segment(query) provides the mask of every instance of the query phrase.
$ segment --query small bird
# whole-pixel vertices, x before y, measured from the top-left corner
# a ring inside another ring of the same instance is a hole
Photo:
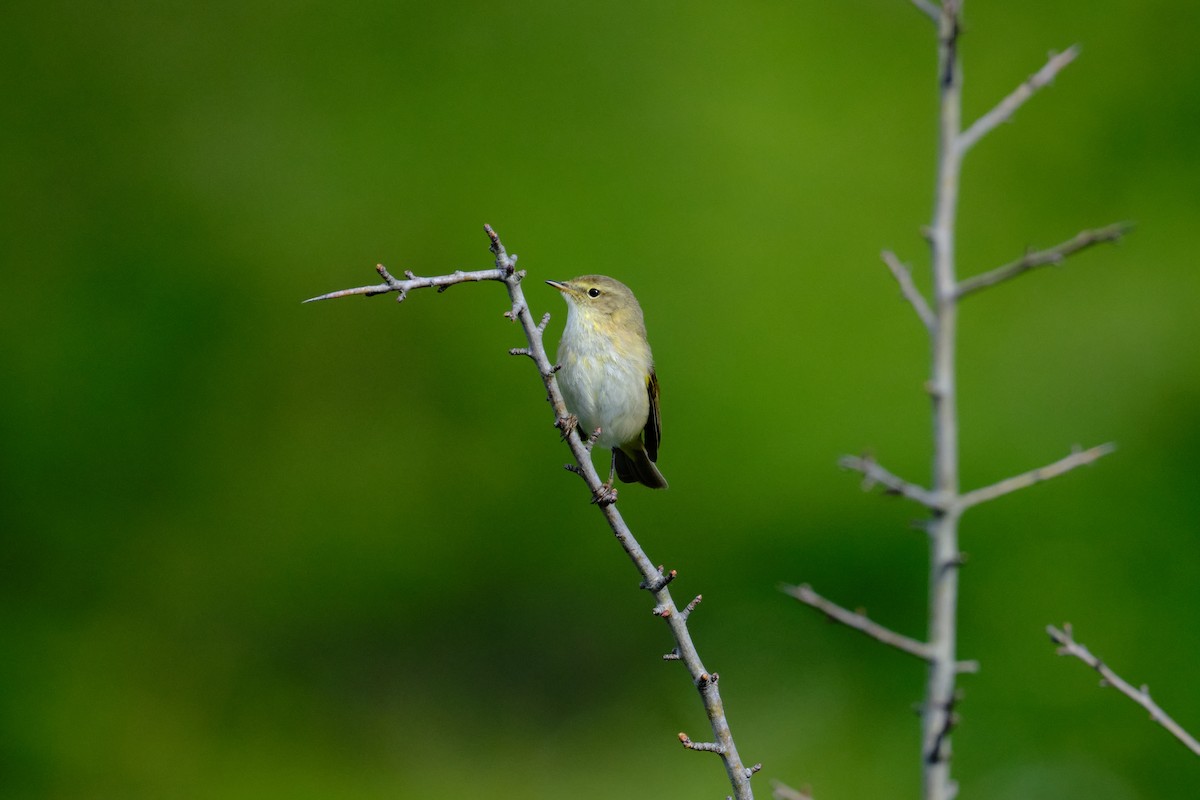
[[[560,368],[558,383],[568,410],[582,428],[585,439],[599,430],[595,443],[612,449],[609,479],[597,500],[610,502],[614,499],[613,472],[622,482],[643,484],[651,488],[667,488],[668,483],[656,466],[661,434],[658,384],[641,308],[631,290],[615,278],[588,274],[568,281],[546,281],[562,293],[569,311],[557,355]]]

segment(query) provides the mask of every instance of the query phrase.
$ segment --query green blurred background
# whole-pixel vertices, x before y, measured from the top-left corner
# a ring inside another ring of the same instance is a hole
[[[527,296],[561,328],[563,301],[541,280],[601,271],[629,282],[645,307],[663,385],[665,493],[625,489],[620,506],[653,559],[681,571],[676,597],[705,594],[692,626],[706,666],[717,671],[742,755],[766,765],[762,776],[813,787],[819,798],[918,797],[919,664],[820,618],[776,589],[798,581],[915,636],[924,630],[926,543],[908,527],[916,508],[870,494],[834,464],[841,453],[871,450],[897,472],[923,480],[930,457],[924,336],[877,256],[892,247],[927,281],[920,228],[931,212],[935,52],[931,26],[903,0],[837,3],[7,3],[0,59],[4,290],[0,297],[0,523],[3,531],[0,795],[49,798],[720,797],[728,790],[718,759],[681,750],[675,732],[707,737],[702,709],[681,668],[658,658],[672,645],[631,567],[570,473],[533,368],[505,351],[523,342],[499,285],[301,306],[301,298],[373,281],[375,262],[428,275],[491,265],[482,223],[492,223],[529,273]],[[1197,760],[1077,662],[1056,658],[1042,627],[1069,619],[1081,639],[1193,729],[1200,730],[1200,522],[1200,335],[1196,229],[1200,214],[1200,11],[1186,2],[968,3],[963,52],[969,120],[1042,65],[1048,51],[1081,42],[1082,58],[967,158],[962,190],[960,267],[970,275],[1102,223],[1136,220],[1134,236],[968,301],[960,327],[963,482],[973,488],[1110,439],[1121,449],[1100,464],[970,513],[965,520],[961,652],[984,666],[965,680],[955,767],[966,798],[1193,799],[1200,782]]]

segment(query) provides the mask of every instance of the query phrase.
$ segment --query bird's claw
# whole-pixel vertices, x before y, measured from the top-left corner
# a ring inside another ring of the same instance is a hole
[[[571,414],[566,417],[557,420],[555,424],[560,430],[560,438],[565,441],[573,430],[578,426],[578,416]]]
[[[618,496],[618,491],[610,482],[604,484],[593,493],[592,503],[603,507],[614,504],[617,500]]]

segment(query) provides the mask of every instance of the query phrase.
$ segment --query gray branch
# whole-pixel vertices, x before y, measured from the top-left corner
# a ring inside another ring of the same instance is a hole
[[[504,316],[522,325],[528,344],[527,348],[514,348],[514,354],[529,357],[537,367],[555,415],[555,425],[568,433],[563,437],[575,458],[569,469],[581,476],[595,498],[603,497],[604,483],[592,463],[589,444],[574,425],[567,425],[570,416],[556,381],[556,368],[549,359],[543,341],[546,316],[536,323],[520,286],[525,273],[516,269],[517,255],[509,256],[495,231],[485,225],[495,259],[495,269],[422,278],[406,272],[406,280],[395,279],[382,265],[376,268],[385,283],[328,293],[305,302],[357,295],[373,296],[395,291],[401,301],[410,289],[435,287],[440,291],[454,284],[477,281],[498,281],[506,286],[511,306]],[[614,502],[597,504],[619,543],[642,576],[641,587],[653,594],[655,614],[665,620],[676,642],[671,659],[684,662],[701,697],[715,740],[711,745],[696,745],[691,749],[712,750],[722,759],[737,800],[753,800],[750,778],[759,765],[746,767],[739,756],[727,719],[718,687],[718,675],[705,671],[687,625],[687,616],[695,607],[699,597],[680,612],[667,588],[675,571],[665,574],[647,556],[623,519]]]
[[[1074,640],[1071,625],[1067,622],[1062,629],[1047,625],[1046,631],[1053,642],[1059,645],[1058,654],[1073,656],[1089,666],[1101,675],[1101,685],[1111,685],[1149,712],[1151,719],[1163,727],[1194,754],[1200,756],[1200,743],[1151,699],[1148,686],[1144,685],[1136,689],[1089,651],[1087,647]]]
[[[902,293],[912,306],[917,315],[927,330],[931,330],[935,322],[934,314],[925,298],[915,284],[912,278],[911,271],[894,253],[885,249],[881,254],[882,259],[898,283]]]
[[[1093,461],[1111,451],[1111,444],[1075,453],[1052,464],[964,494],[960,488],[959,421],[957,411],[957,323],[962,297],[1046,264],[1059,263],[1068,256],[1094,244],[1118,239],[1128,228],[1122,224],[1085,232],[1051,249],[1029,253],[1013,263],[960,282],[957,276],[957,217],[961,170],[965,154],[984,136],[1005,121],[1079,55],[1076,47],[1051,57],[1041,69],[965,130],[962,123],[962,73],[959,52],[963,0],[911,0],[914,6],[937,22],[938,145],[932,222],[922,231],[930,246],[932,289],[929,299],[916,286],[909,268],[888,250],[881,255],[904,295],[929,333],[931,360],[927,389],[932,405],[933,470],[928,487],[900,478],[868,457],[842,457],[840,466],[862,473],[867,489],[877,485],[926,507],[930,515],[923,523],[929,542],[928,634],[923,641],[903,636],[821,597],[805,586],[786,589],[794,596],[835,620],[894,648],[924,660],[929,665],[921,711],[922,800],[953,800],[959,789],[951,774],[952,734],[958,719],[954,709],[959,697],[957,675],[978,668],[977,663],[957,660],[959,572],[964,559],[959,547],[959,525],[963,513],[971,507],[1056,476]]]
[[[851,611],[819,595],[807,583],[799,586],[785,586],[781,589],[801,602],[818,610],[830,619],[860,632],[880,642],[924,661],[928,661],[931,655],[930,649],[926,643],[898,633],[873,621],[861,613]]]
[[[882,485],[888,494],[900,495],[932,510],[940,510],[947,507],[947,503],[933,492],[923,487],[900,478],[882,466],[870,456],[844,456],[838,461],[840,467],[861,473],[864,477],[864,489],[869,490],[877,485]]]
[[[1115,444],[1107,443],[1085,450],[1079,450],[1053,463],[1004,480],[992,485],[971,491],[959,497],[957,505],[962,510],[1059,476],[1076,468],[1094,463],[1098,459],[1115,451]]]
[[[962,88],[962,75],[958,52],[963,0],[943,0],[938,25],[938,74],[939,106],[934,209],[928,229],[936,322],[931,329],[931,362],[928,385],[933,423],[933,456],[932,497],[954,498],[959,492],[959,458],[956,363],[958,306],[953,295],[956,284],[956,224],[962,154],[960,143]],[[931,653],[921,709],[921,767],[923,800],[953,800],[958,786],[951,776],[952,738],[958,674],[957,649],[958,583],[962,556],[958,547],[959,515],[944,506],[933,509],[928,525],[930,555],[927,643]]]
[[[365,286],[332,292],[303,301],[307,303],[349,296],[361,295],[370,297],[395,291],[398,295],[397,300],[402,302],[410,290],[424,288],[436,288],[441,292],[458,283],[486,281],[505,281],[507,276],[499,269],[465,272],[460,270],[452,274],[427,277],[418,277],[406,271],[406,280],[400,280],[393,277],[381,263],[375,267],[385,283]]]
[[[926,643],[901,634],[871,620],[863,613],[851,611],[816,593],[807,583],[799,586],[783,586],[783,591],[822,613],[828,618],[862,633],[880,642],[924,661],[929,661],[932,654],[929,647]],[[979,663],[973,661],[959,662],[958,672],[977,672]]]
[[[1073,45],[1061,54],[1051,55],[1047,63],[1036,73],[1030,77],[992,109],[981,117],[958,137],[958,149],[964,153],[995,128],[1012,117],[1015,112],[1039,90],[1052,82],[1055,76],[1078,56],[1079,50],[1078,45]]]
[[[923,13],[936,23],[938,20],[941,12],[937,5],[929,0],[911,0],[912,4]]]
[[[963,494],[955,495],[933,491],[899,477],[870,457],[843,456],[838,462],[841,467],[858,472],[864,476],[864,488],[868,490],[877,485],[882,486],[886,493],[902,496],[936,512],[958,515],[970,508],[1002,496],[1057,477],[1076,468],[1090,464],[1115,450],[1115,444],[1108,443],[1085,450],[1076,450],[1070,455],[1050,464]]]
[[[961,281],[957,286],[956,295],[960,298],[1018,276],[1033,269],[1049,265],[1059,265],[1068,257],[1075,253],[1100,243],[1115,242],[1121,239],[1133,226],[1129,223],[1123,222],[1109,225],[1101,228],[1082,231],[1074,237],[1053,247],[1042,250],[1029,252],[1021,258],[985,273]]]
[[[772,781],[773,789],[772,794],[773,800],[814,800],[813,796],[810,789],[797,790],[779,781]]]

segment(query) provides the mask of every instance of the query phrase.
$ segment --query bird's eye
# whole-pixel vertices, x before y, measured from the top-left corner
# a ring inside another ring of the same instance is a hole
[[[598,297],[601,293],[600,289],[594,288],[588,289],[588,295],[593,298]]]

